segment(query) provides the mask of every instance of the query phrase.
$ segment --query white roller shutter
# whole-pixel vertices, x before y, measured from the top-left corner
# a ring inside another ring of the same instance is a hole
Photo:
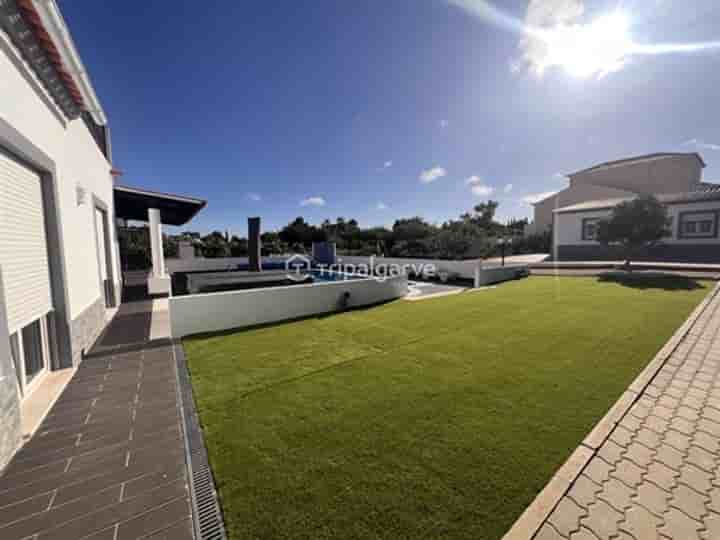
[[[47,252],[41,179],[40,175],[19,162],[0,148],[0,267],[2,271],[9,330],[11,334],[49,312],[52,308],[50,277]]]

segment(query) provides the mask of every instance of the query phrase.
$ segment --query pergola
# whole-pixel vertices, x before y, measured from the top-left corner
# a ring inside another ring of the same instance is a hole
[[[152,265],[152,274],[148,280],[148,294],[163,294],[170,291],[170,278],[167,274],[163,252],[162,224],[178,226],[186,224],[208,203],[204,200],[185,196],[156,192],[124,186],[116,185],[114,191],[115,216],[119,219],[137,221],[146,221],[149,225],[149,230]]]

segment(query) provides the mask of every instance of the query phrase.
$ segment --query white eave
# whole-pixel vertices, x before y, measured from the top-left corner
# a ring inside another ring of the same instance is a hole
[[[75,46],[69,31],[55,0],[32,0],[45,29],[50,36],[61,57],[69,75],[73,78],[82,96],[88,111],[98,125],[105,126],[107,122],[107,118],[94,90],[86,69]]]

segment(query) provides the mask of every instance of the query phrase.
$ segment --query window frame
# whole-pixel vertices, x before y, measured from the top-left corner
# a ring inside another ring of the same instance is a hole
[[[51,312],[49,312],[18,330],[10,336],[11,352],[15,366],[18,385],[22,401],[27,399],[32,393],[42,382],[50,371],[50,366],[52,359],[52,353],[49,323],[48,318]],[[35,324],[39,324],[39,329],[40,349],[42,357],[42,368],[35,373],[29,380],[26,372],[25,359],[24,334],[27,328]]]
[[[680,212],[678,215],[676,230],[678,239],[686,240],[703,239],[713,239],[718,238],[718,210],[695,210],[691,211]],[[686,220],[686,218],[695,215],[712,215],[713,219],[710,220],[711,226],[710,231],[705,232],[701,232],[702,224],[708,222],[708,220]],[[695,232],[685,232],[685,226],[688,223],[694,223]]]
[[[599,217],[592,217],[590,218],[582,218],[581,227],[581,241],[588,241],[597,242],[597,224],[605,218]],[[586,233],[588,223],[592,221],[595,225],[595,231],[594,235],[590,238]]]

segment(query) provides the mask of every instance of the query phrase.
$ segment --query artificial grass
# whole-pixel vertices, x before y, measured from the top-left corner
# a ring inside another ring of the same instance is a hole
[[[374,308],[218,336],[189,338],[184,342],[203,427],[231,538],[383,538],[499,539],[563,462],[710,289],[706,283],[675,287],[670,280],[649,287],[587,278],[535,277],[490,289],[417,302],[400,301]]]

